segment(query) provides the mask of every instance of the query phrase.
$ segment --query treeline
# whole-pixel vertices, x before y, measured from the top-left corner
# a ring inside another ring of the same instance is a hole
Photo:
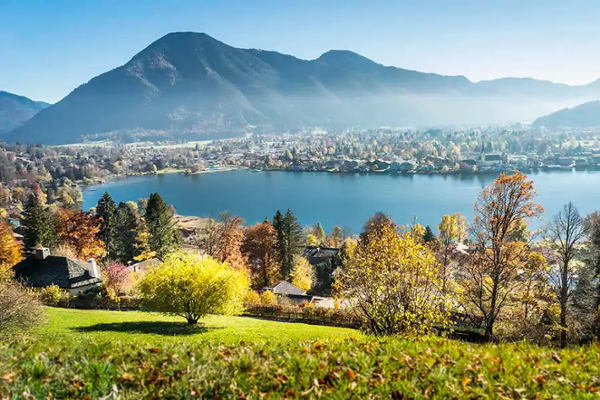
[[[470,224],[459,214],[444,216],[439,226],[439,236],[417,224],[410,227],[399,227],[386,215],[378,214],[367,223],[356,245],[346,250],[342,268],[336,278],[339,294],[350,302],[352,307],[368,321],[368,330],[377,334],[408,332],[418,334],[435,329],[453,326],[452,319],[458,312],[489,339],[528,340],[538,343],[556,342],[563,346],[570,342],[579,342],[597,339],[600,334],[600,315],[598,310],[600,295],[600,212],[583,218],[571,202],[539,233],[528,230],[529,221],[542,217],[544,208],[534,202],[536,195],[532,181],[520,173],[510,176],[502,175],[481,192],[474,207],[475,217]]]
[[[114,262],[122,266],[155,258],[163,259],[168,255],[184,247],[229,264],[233,268],[247,273],[255,290],[274,285],[285,279],[302,289],[325,295],[331,294],[332,275],[339,262],[337,257],[314,267],[301,255],[306,245],[330,245],[341,246],[346,230],[336,227],[330,235],[326,235],[320,224],[304,230],[290,209],[283,213],[278,210],[272,219],[250,226],[245,226],[243,219],[225,212],[216,220],[207,218],[187,241],[183,240],[173,207],[168,206],[158,193],[151,194],[149,198],[117,204],[109,194],[105,193],[91,211],[74,210],[60,207],[56,204],[48,204],[47,197],[40,189],[31,194],[25,206],[23,223],[24,227],[23,251],[26,255],[39,247],[48,247],[52,254],[87,260],[93,258],[105,265],[111,265],[111,271],[121,271],[124,267],[116,268]],[[11,267],[22,258],[18,255],[6,260],[5,267]],[[10,227],[6,225],[6,240],[11,242],[16,250],[17,245],[10,235]]]

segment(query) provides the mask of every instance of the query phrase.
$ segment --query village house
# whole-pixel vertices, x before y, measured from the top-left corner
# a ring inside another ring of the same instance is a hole
[[[72,296],[90,289],[101,286],[102,282],[102,276],[99,267],[93,259],[87,262],[60,256],[52,256],[49,249],[45,248],[38,248],[29,256],[12,267],[17,279],[24,281],[26,285],[36,288],[41,288],[53,285],[56,285],[65,290]]]

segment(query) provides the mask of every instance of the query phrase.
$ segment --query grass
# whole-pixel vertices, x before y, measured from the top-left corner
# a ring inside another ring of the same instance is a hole
[[[209,316],[203,319],[199,325],[190,327],[183,318],[167,316],[155,313],[132,311],[79,310],[59,308],[47,308],[50,323],[34,332],[37,340],[49,343],[80,341],[92,341],[97,343],[118,342],[159,345],[169,343],[190,343],[209,342],[229,344],[237,344],[242,341],[251,342],[283,342],[307,340],[326,340],[347,337],[358,337],[359,333],[351,329],[301,324],[283,323],[243,317]]]
[[[350,330],[238,318],[209,317],[203,326],[192,331],[172,319],[154,314],[130,312],[83,311],[50,309],[50,324],[34,333],[32,337],[0,345],[0,398],[116,398],[123,399],[146,398],[361,398],[402,399],[549,398],[572,399],[598,398],[600,387],[600,347],[596,345],[556,351],[527,345],[475,345],[434,338],[410,340],[396,338],[378,339],[367,337]]]

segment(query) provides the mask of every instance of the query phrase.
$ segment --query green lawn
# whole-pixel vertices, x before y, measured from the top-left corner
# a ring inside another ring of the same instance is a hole
[[[284,342],[304,340],[324,340],[360,336],[356,330],[303,324],[284,323],[243,317],[209,316],[205,318],[195,327],[189,327],[183,318],[166,316],[161,314],[135,311],[126,311],[80,310],[57,308],[48,308],[49,324],[37,330],[34,335],[42,341],[51,343],[90,340],[97,342],[123,342],[141,344],[187,343],[208,342],[231,344],[236,344],[242,341],[249,342]]]
[[[13,342],[0,343],[0,398],[96,398],[119,399],[158,398],[292,398],[467,399],[493,398],[512,399],[597,399],[600,388],[600,346],[596,345],[557,350],[526,345],[476,345],[435,338],[412,340],[398,338],[374,339],[351,330],[239,318],[211,317],[206,319],[203,326],[192,330],[173,319],[156,314],[127,312],[85,311],[49,309],[50,324]]]

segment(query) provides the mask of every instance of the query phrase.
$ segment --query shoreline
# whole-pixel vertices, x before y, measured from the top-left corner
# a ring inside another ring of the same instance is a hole
[[[510,174],[519,171],[527,175],[541,173],[558,173],[589,172],[600,171],[600,168],[591,168],[580,169],[576,168],[566,169],[544,169],[542,168],[530,169],[499,170],[495,171],[491,170],[470,172],[464,171],[456,171],[440,172],[436,171],[424,172],[410,172],[384,171],[334,171],[324,170],[304,171],[284,169],[257,169],[241,166],[233,166],[204,170],[191,173],[186,173],[186,169],[167,169],[155,172],[151,172],[129,173],[121,175],[110,176],[100,181],[93,182],[89,184],[80,184],[80,187],[85,188],[102,185],[110,181],[138,177],[159,175],[182,174],[188,176],[199,175],[213,173],[239,171],[249,171],[254,173],[269,172],[281,172],[298,174],[309,173],[329,174],[338,175],[373,175],[402,176],[410,177],[411,176],[483,176],[498,175],[502,173]]]

